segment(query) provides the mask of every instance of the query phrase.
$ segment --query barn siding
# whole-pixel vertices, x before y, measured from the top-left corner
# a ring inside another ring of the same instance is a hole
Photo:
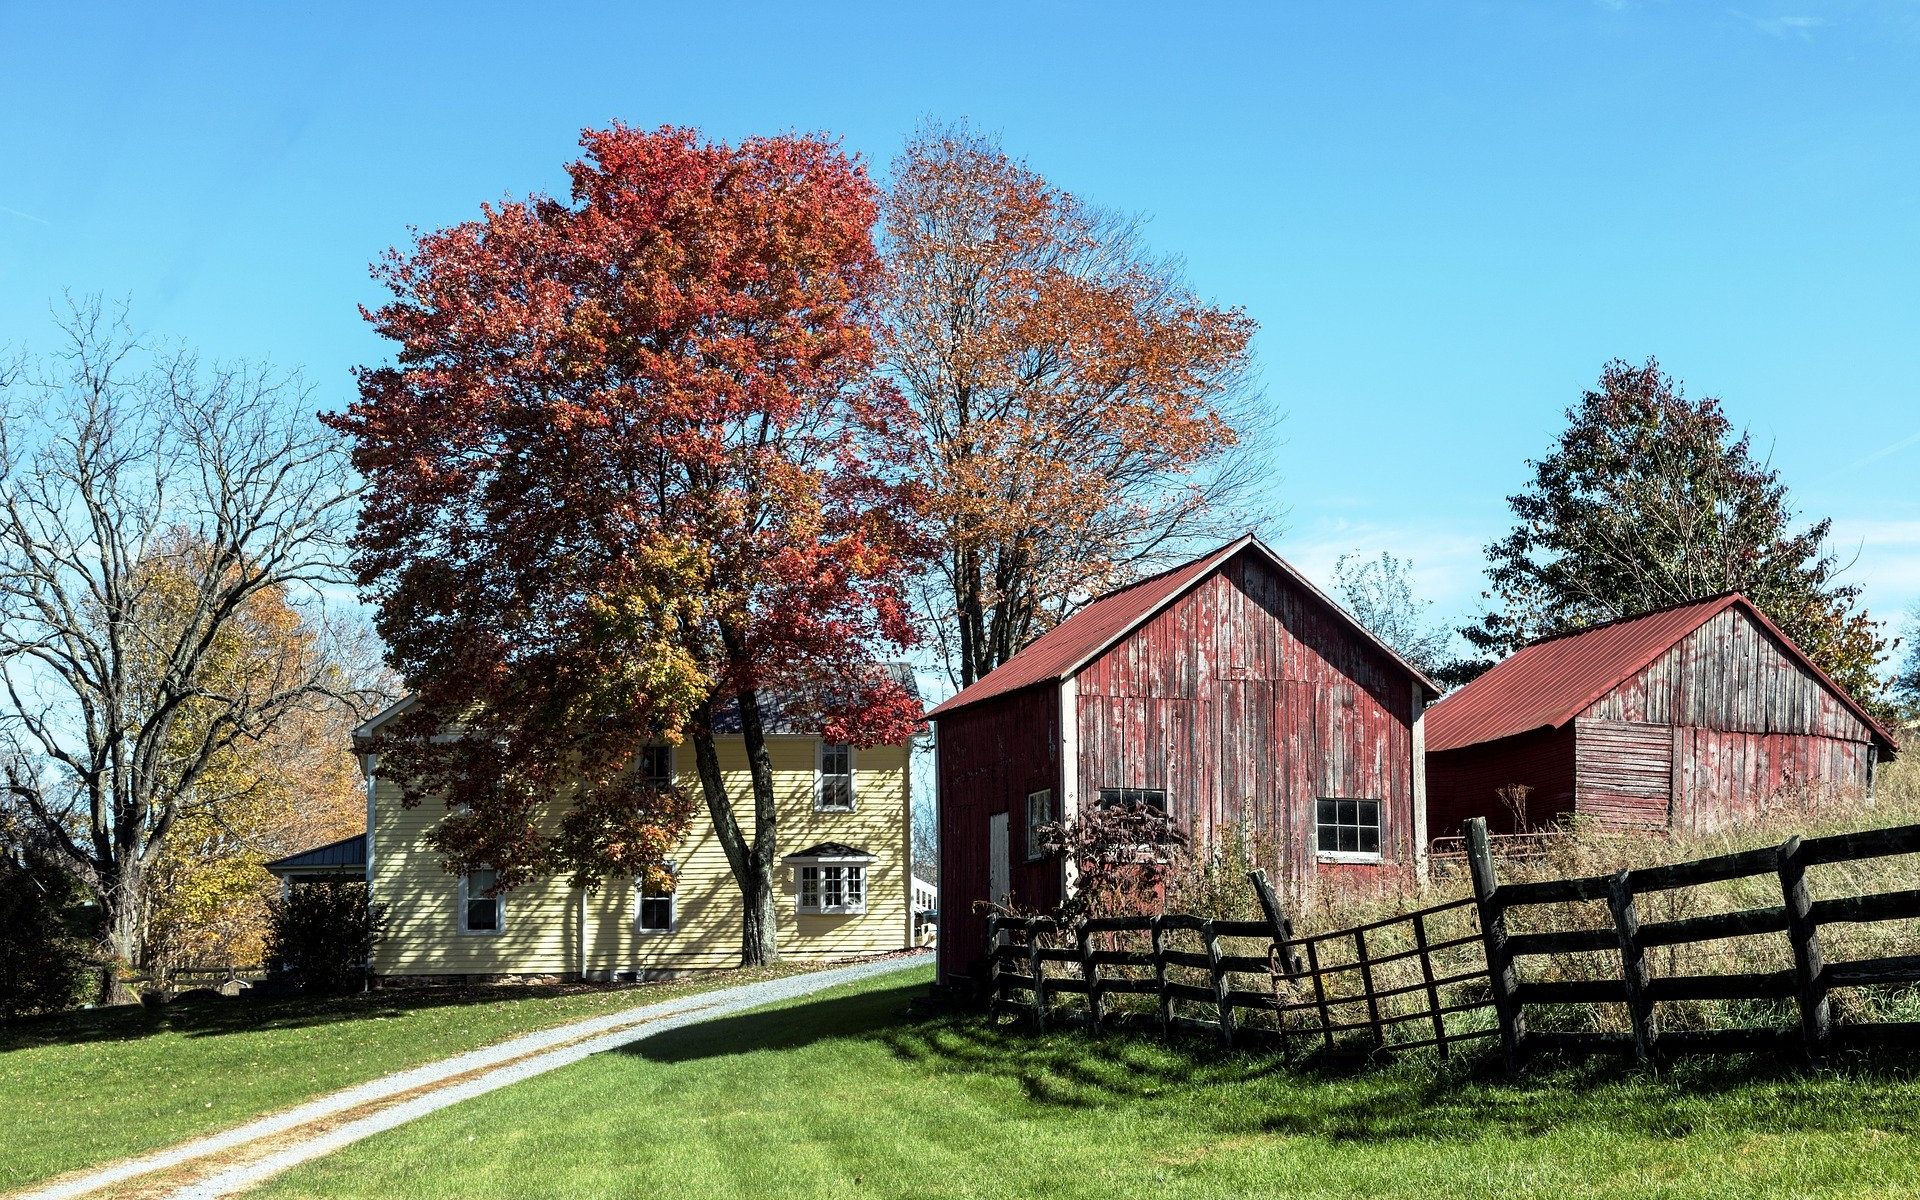
[[[1492,833],[1516,833],[1514,818],[1498,795],[1500,789],[1518,784],[1529,788],[1527,822],[1530,827],[1543,827],[1574,807],[1575,741],[1571,726],[1557,729],[1541,729],[1493,741],[1427,755],[1427,787],[1429,799],[1429,830],[1432,837],[1458,836],[1468,817],[1486,817]]]
[[[1297,882],[1315,873],[1313,801],[1323,795],[1382,799],[1383,857],[1402,871],[1413,859],[1411,728],[1413,713],[1407,673],[1312,596],[1253,554],[1237,556],[1076,675],[1077,788],[1086,803],[1103,787],[1165,787],[1175,815],[1199,841],[1226,824],[1238,824],[1273,843],[1276,869]]]
[[[1575,810],[1609,824],[1670,826],[1679,831],[1704,832],[1748,819],[1784,789],[1811,787],[1864,795],[1874,734],[1830,687],[1803,666],[1767,630],[1735,606],[1715,614],[1645,668],[1593,702],[1575,722],[1579,755]]]
[[[1010,877],[1015,902],[1025,908],[1047,908],[1060,901],[1060,866],[1057,858],[1030,864],[1025,861],[1025,796],[1043,788],[1059,789],[1059,687],[1049,684],[1010,693],[940,716],[935,727],[940,825],[939,971],[944,980],[971,974],[983,956],[986,917],[974,907],[989,891],[989,824],[992,814],[1008,812]]]

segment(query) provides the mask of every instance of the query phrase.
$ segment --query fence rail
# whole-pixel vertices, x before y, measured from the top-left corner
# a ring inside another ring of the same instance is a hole
[[[1048,917],[988,917],[989,993],[993,1012],[1021,1014],[1042,1029],[1051,1021],[1078,1020],[1095,1029],[1134,1025],[1210,1032],[1231,1045],[1238,1039],[1317,1042],[1326,1051],[1434,1048],[1442,1055],[1459,1042],[1497,1037],[1509,1071],[1539,1050],[1619,1050],[1645,1062],[1676,1054],[1793,1050],[1817,1065],[1837,1046],[1920,1046],[1920,1022],[1834,1023],[1830,997],[1835,988],[1920,984],[1920,952],[1831,962],[1823,952],[1819,931],[1834,924],[1920,919],[1920,888],[1814,900],[1805,875],[1812,866],[1920,853],[1920,824],[1828,836],[1673,864],[1558,880],[1500,883],[1484,820],[1475,819],[1463,834],[1472,895],[1339,930],[1297,936],[1262,871],[1251,877],[1264,917],[1255,921],[1214,920],[1185,914],[1094,918],[1066,927]],[[1655,975],[1648,950],[1784,934],[1791,968]],[[1780,903],[1679,919],[1647,920],[1640,901],[1656,893],[1766,877],[1779,889]],[[1660,1030],[1658,1004],[1726,1000],[1792,1001],[1793,1026]],[[1624,1006],[1627,1033],[1586,1029],[1529,1031],[1528,1013],[1568,1006]],[[1534,932],[1510,930],[1511,919],[1549,906],[1603,904],[1606,923]],[[1614,963],[1601,978],[1542,978],[1528,967],[1541,958],[1597,954]],[[1150,997],[1151,1012],[1116,998]]]

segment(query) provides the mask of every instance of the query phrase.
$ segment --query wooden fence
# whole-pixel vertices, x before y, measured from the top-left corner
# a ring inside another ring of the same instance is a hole
[[[1255,1037],[1291,1048],[1302,1040],[1326,1051],[1434,1048],[1442,1055],[1459,1042],[1498,1037],[1507,1069],[1516,1071],[1536,1049],[1622,1049],[1643,1062],[1674,1054],[1793,1050],[1818,1064],[1835,1045],[1920,1045],[1920,1022],[1881,1022],[1835,1026],[1828,997],[1834,988],[1920,983],[1920,953],[1828,962],[1818,935],[1825,925],[1920,919],[1920,889],[1815,900],[1806,881],[1808,867],[1920,852],[1920,825],[1823,837],[1676,864],[1544,882],[1499,883],[1484,821],[1474,820],[1465,833],[1473,895],[1345,929],[1297,937],[1261,871],[1251,880],[1265,916],[1257,921],[1218,920],[1179,914],[1088,919],[1068,929],[1048,917],[989,917],[989,994],[993,1012],[1024,1015],[1039,1028],[1065,1018],[1097,1029],[1131,1025],[1208,1031],[1229,1044]],[[1648,950],[1783,933],[1794,964],[1789,970],[1653,975]],[[1639,901],[1648,895],[1760,877],[1776,879],[1781,903],[1673,920],[1643,920]],[[1797,1023],[1764,1027],[1659,1030],[1654,1006],[1665,1001],[1791,1000]],[[1627,1034],[1584,1028],[1530,1031],[1527,1020],[1566,1006],[1625,1006]],[[1603,901],[1610,922],[1533,932],[1512,927],[1557,906],[1593,907]],[[1589,959],[1597,953],[1607,961],[1597,978],[1541,978],[1527,963]],[[1117,999],[1146,996],[1152,1009]]]

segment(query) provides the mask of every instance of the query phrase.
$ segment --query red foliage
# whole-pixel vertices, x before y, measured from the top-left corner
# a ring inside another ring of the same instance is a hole
[[[540,197],[485,207],[480,218],[427,234],[375,267],[393,300],[365,317],[398,348],[395,365],[360,371],[360,400],[332,423],[355,438],[354,463],[370,484],[357,540],[360,581],[378,606],[377,625],[422,705],[390,726],[382,762],[414,803],[431,793],[463,807],[440,830],[448,862],[494,865],[510,886],[545,865],[631,869],[632,846],[672,845],[691,814],[650,791],[619,786],[619,772],[648,738],[678,740],[689,721],[749,689],[832,696],[833,734],[866,745],[901,739],[919,723],[919,709],[875,668],[875,655],[912,637],[901,583],[918,548],[908,498],[889,479],[899,398],[875,379],[868,310],[881,270],[871,239],[876,194],[862,166],[821,137],[787,136],[718,145],[682,128],[644,132],[621,126],[585,131],[568,201]],[[544,805],[584,780],[598,824],[555,838],[536,829]],[[434,739],[455,722],[466,737]]]

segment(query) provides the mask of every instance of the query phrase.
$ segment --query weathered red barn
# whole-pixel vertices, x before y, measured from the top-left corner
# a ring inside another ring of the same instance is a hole
[[[1066,885],[1062,859],[1041,853],[1030,837],[1035,826],[1056,819],[1071,820],[1081,805],[1143,802],[1161,807],[1199,841],[1227,823],[1239,824],[1275,846],[1275,871],[1295,881],[1326,872],[1372,873],[1412,869],[1425,850],[1422,715],[1437,688],[1255,538],[1249,535],[1199,559],[1095,600],[978,682],[934,709],[940,815],[940,969],[943,980],[968,974],[984,955],[984,916],[975,906],[991,897],[1041,909],[1060,902]]]
[[[1495,830],[1512,831],[1520,814],[1498,794],[1505,788],[1527,788],[1523,816],[1528,828],[1544,827],[1565,814],[1579,814],[1613,826],[1708,830],[1740,820],[1791,786],[1823,788],[1864,797],[1871,792],[1875,764],[1896,749],[1891,735],[1742,595],[1731,593],[1625,619],[1528,645],[1433,707],[1427,729],[1430,824],[1435,836],[1456,833],[1467,817],[1484,815]]]

